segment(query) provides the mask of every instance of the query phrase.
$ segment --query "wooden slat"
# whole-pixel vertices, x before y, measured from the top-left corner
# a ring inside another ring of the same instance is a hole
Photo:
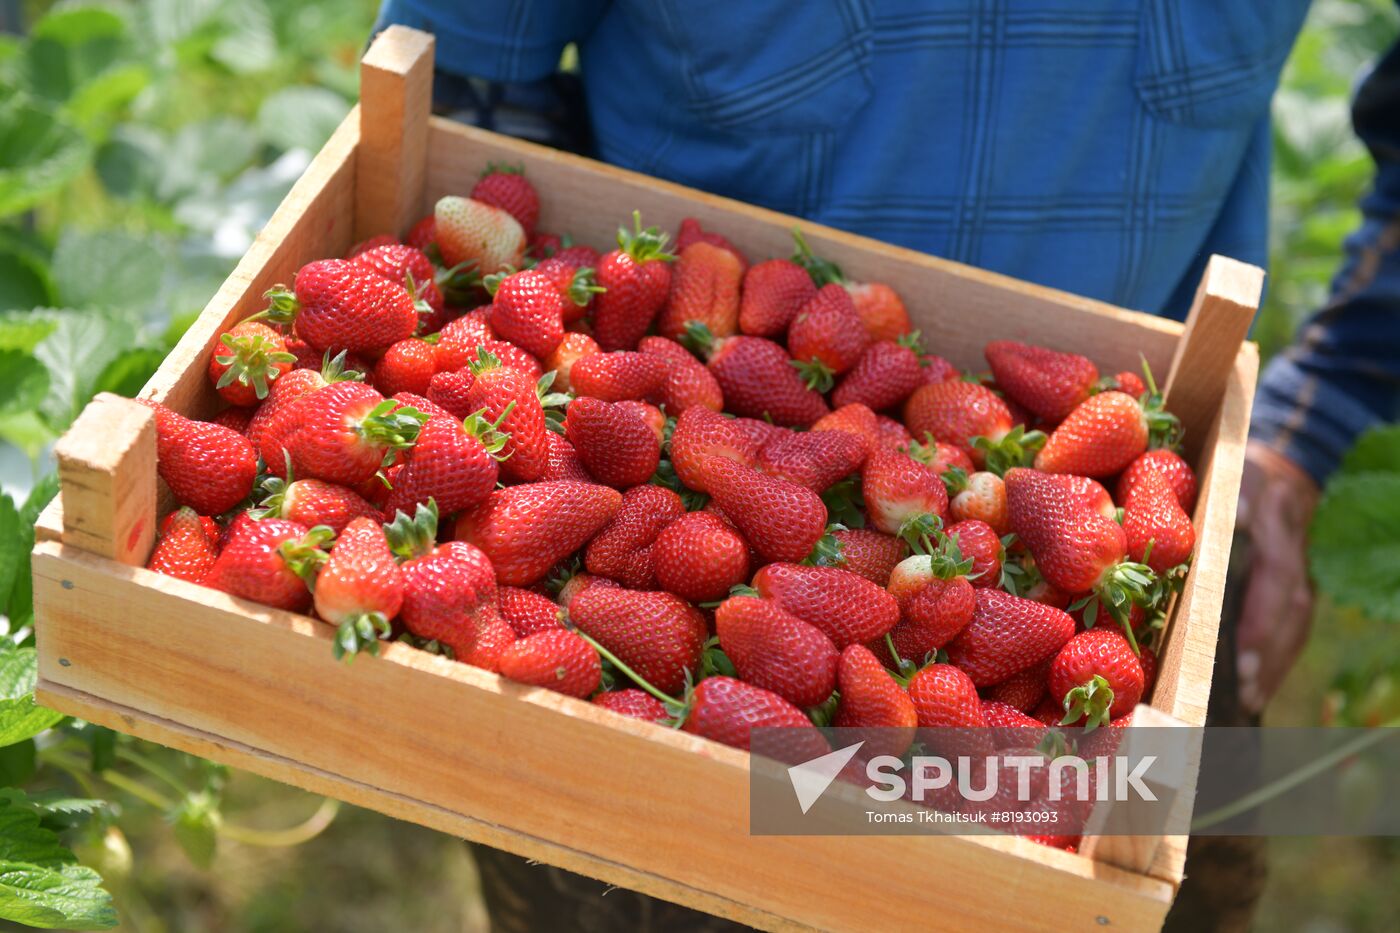
[[[156,531],[156,448],[154,414],[149,408],[110,393],[100,393],[85,407],[70,429],[54,446],[63,500],[60,537],[68,545],[127,564],[144,564],[154,543]]]
[[[789,837],[748,835],[748,756],[694,736],[614,715],[587,703],[506,682],[492,674],[392,644],[381,658],[340,665],[330,657],[331,629],[319,623],[47,543],[34,554],[44,699],[62,709],[72,690],[127,709],[110,713],[127,729],[162,719],[211,737],[200,751],[219,759],[232,743],[278,759],[273,775],[411,818],[707,910],[725,899],[759,907],[737,915],[766,928],[793,924],[831,930],[898,928],[912,917],[937,917],[946,930],[981,930],[1008,925],[1008,904],[1028,905],[1012,922],[1028,931],[1088,928],[1153,929],[1162,922],[1173,886],[1010,837]],[[329,786],[322,772],[370,789],[351,793],[343,785]],[[1055,911],[1033,907],[1047,890],[1055,892]],[[242,752],[236,762],[262,771],[256,756]]]
[[[1212,255],[1197,290],[1163,388],[1167,409],[1179,418],[1185,430],[1184,455],[1194,463],[1205,446],[1205,435],[1214,422],[1225,387],[1235,367],[1237,355],[1260,303],[1264,278],[1263,269],[1220,255]]]
[[[417,219],[422,209],[425,175],[428,120],[431,113],[434,39],[431,34],[393,24],[377,36],[361,62],[360,140],[355,205],[355,240],[362,240],[380,234],[400,235]]]
[[[792,254],[791,228],[799,223],[814,251],[837,262],[851,279],[887,282],[902,296],[931,353],[940,353],[962,368],[986,370],[982,347],[991,339],[1021,339],[1090,355],[1106,373],[1139,368],[1142,353],[1157,372],[1166,372],[1182,328],[1180,324],[841,231],[544,147],[436,118],[430,123],[427,176],[427,204],[446,194],[466,194],[487,162],[519,162],[542,193],[541,229],[571,234],[575,240],[605,250],[615,245],[617,226],[630,222],[630,211],[639,209],[644,223],[675,232],[682,217],[695,216],[706,228],[721,232],[754,261]]]

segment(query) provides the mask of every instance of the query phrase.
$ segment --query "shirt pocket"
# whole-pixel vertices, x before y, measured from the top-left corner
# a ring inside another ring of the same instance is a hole
[[[746,0],[742,3],[716,5],[679,0],[657,0],[674,44],[680,51],[687,107],[694,117],[715,130],[744,134],[756,131],[786,133],[816,132],[840,128],[865,104],[874,89],[870,71],[874,44],[868,0]]]
[[[1225,2],[1182,2],[1178,0],[1142,0],[1138,54],[1135,78],[1136,91],[1146,108],[1157,117],[1177,123],[1208,128],[1221,128],[1256,120],[1266,112],[1284,62],[1298,34],[1309,0],[1229,0]]]

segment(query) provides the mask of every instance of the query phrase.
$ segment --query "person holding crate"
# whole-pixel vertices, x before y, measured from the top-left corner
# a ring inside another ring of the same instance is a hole
[[[535,0],[527,2],[384,0],[376,30],[396,22],[436,33],[438,108],[468,122],[590,155],[617,165],[987,269],[1172,318],[1184,318],[1208,257],[1214,252],[1266,266],[1271,96],[1308,6],[1307,0],[1242,0],[1232,3],[1113,0],[1086,7],[1066,0],[970,3],[965,0],[750,0],[741,4],[700,4],[663,0]],[[1237,571],[1231,578],[1211,706],[1213,724],[1254,724],[1306,641],[1311,611],[1305,535],[1319,487],[1356,436],[1372,424],[1400,417],[1400,225],[1400,52],[1392,50],[1360,88],[1353,117],[1379,168],[1329,303],[1263,373],[1241,491]],[[597,883],[477,848],[487,899],[500,930],[583,923],[599,928],[716,928],[725,922],[639,896],[599,899]],[[1263,881],[1258,845],[1214,839],[1191,849],[1190,876],[1168,926],[1233,929],[1246,925]],[[559,68],[566,47],[577,68]]]

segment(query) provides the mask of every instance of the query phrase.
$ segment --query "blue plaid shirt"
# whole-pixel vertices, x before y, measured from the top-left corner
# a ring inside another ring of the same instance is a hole
[[[686,0],[385,0],[379,20],[425,28],[438,36],[438,103],[467,109],[476,123],[581,149],[612,163],[949,258],[1153,313],[1183,317],[1209,253],[1266,264],[1270,97],[1306,10],[1307,0],[769,0],[703,3]],[[1260,400],[1260,429],[1317,476],[1325,475],[1363,419],[1381,404],[1359,372],[1336,373],[1321,358],[1366,351],[1340,337],[1352,315],[1345,310],[1320,317],[1287,363],[1271,367]],[[582,90],[555,74],[562,50],[570,41],[578,45]],[[1395,355],[1392,343],[1388,369],[1393,407]],[[558,117],[541,127],[539,113]]]

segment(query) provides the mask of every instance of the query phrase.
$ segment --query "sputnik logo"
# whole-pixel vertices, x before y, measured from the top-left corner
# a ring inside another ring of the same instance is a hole
[[[803,814],[808,812],[865,743],[861,742],[818,757],[788,768],[788,774]]]

